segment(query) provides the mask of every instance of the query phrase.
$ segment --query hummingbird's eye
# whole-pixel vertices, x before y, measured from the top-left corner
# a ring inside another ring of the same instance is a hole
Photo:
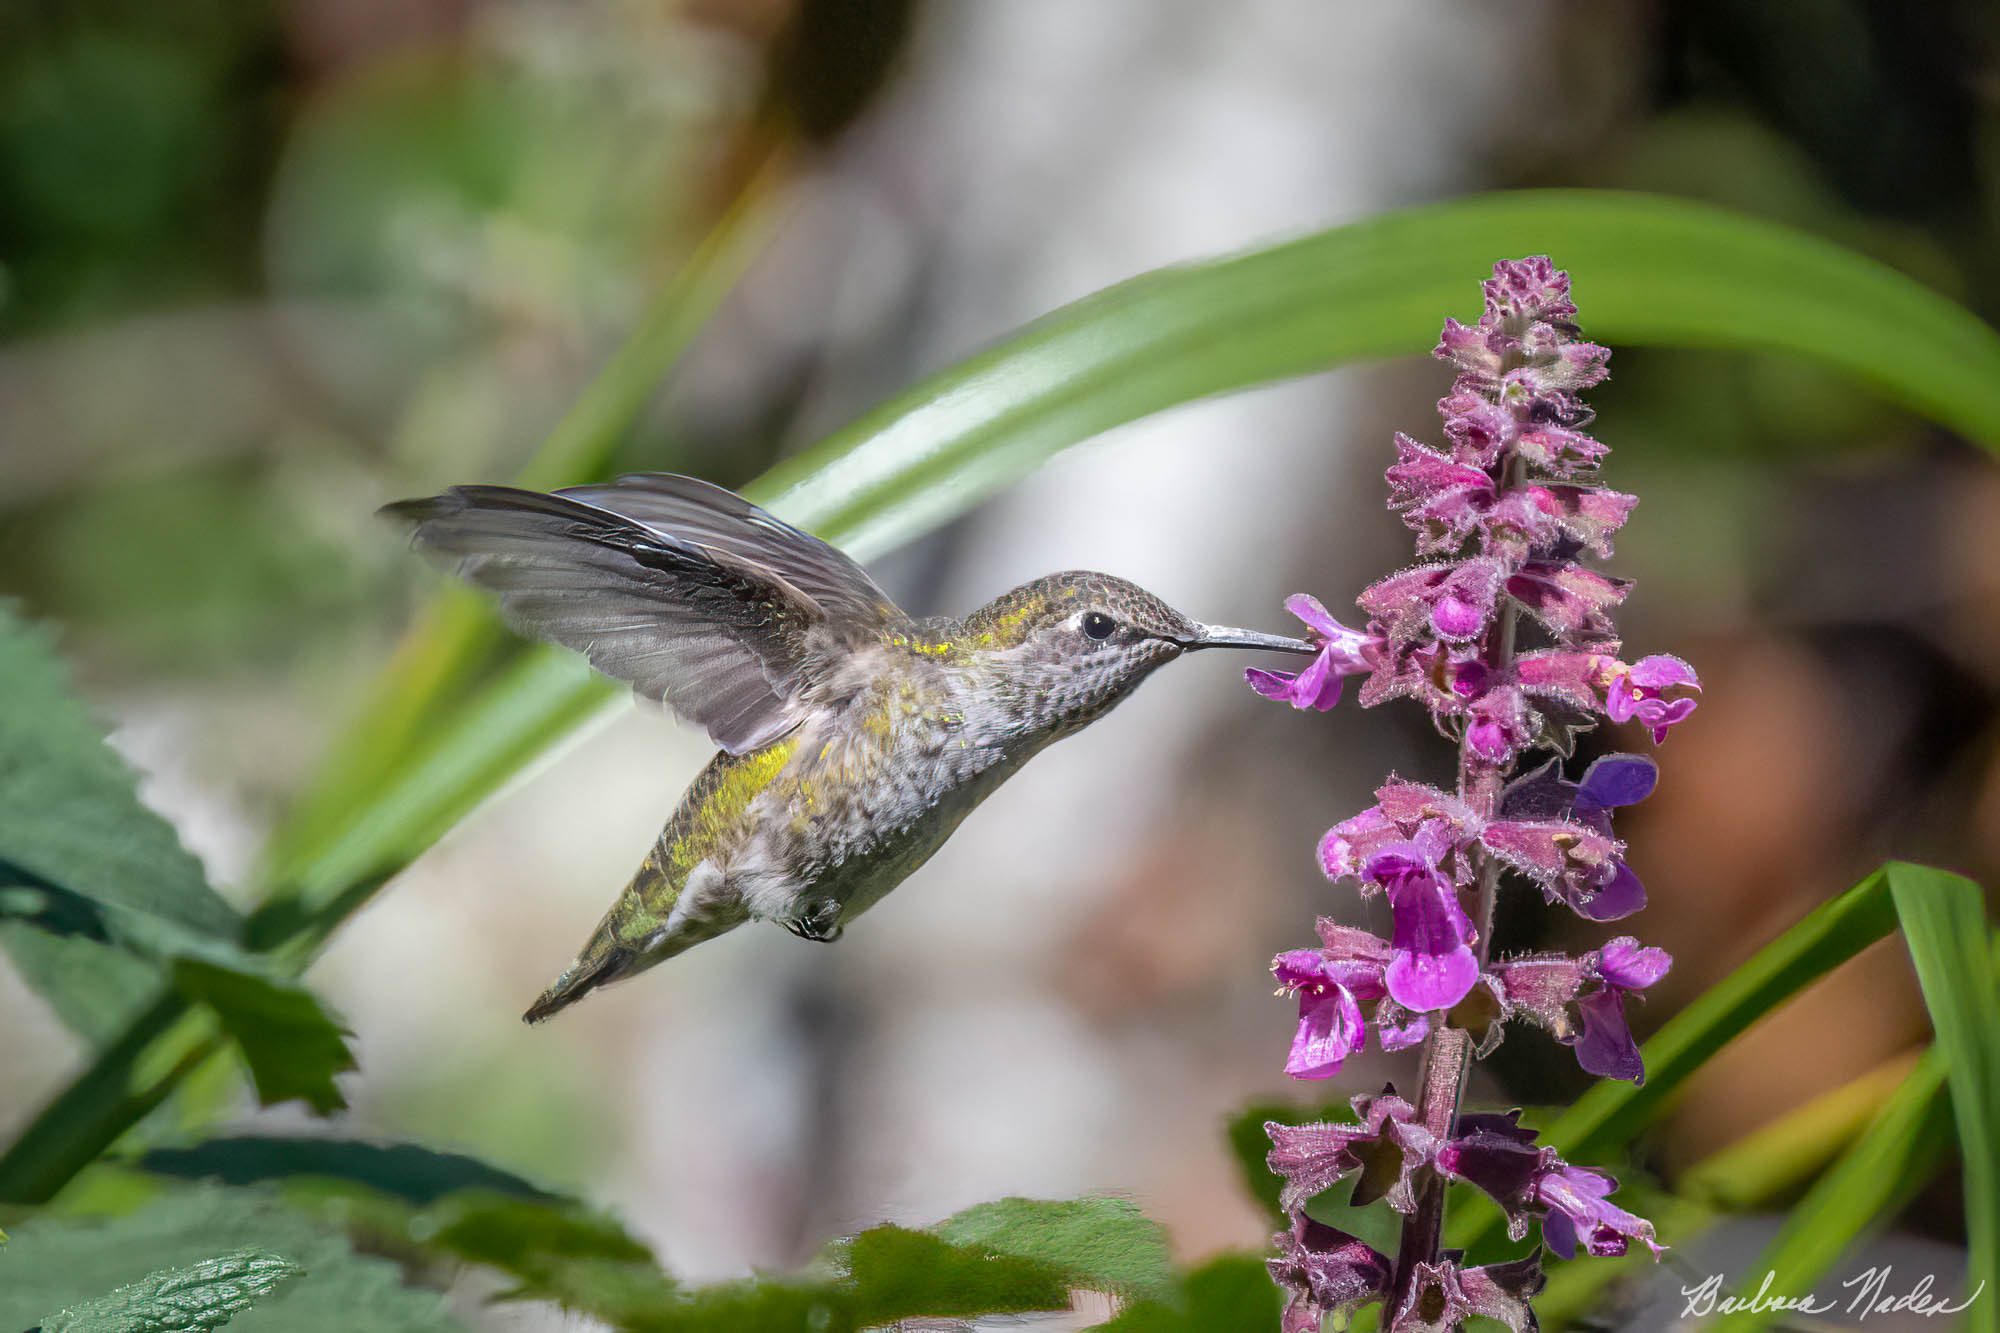
[[[1097,611],[1092,611],[1085,614],[1081,622],[1082,631],[1089,639],[1102,640],[1109,638],[1116,629],[1116,622],[1107,614]]]

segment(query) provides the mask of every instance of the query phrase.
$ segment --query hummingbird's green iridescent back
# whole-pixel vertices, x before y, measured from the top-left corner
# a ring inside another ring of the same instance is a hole
[[[753,918],[772,920],[805,938],[827,940],[928,859],[972,809],[1038,749],[1103,715],[1158,666],[1193,648],[1222,645],[1312,652],[1304,642],[1200,626],[1132,583],[1076,571],[1036,579],[961,620],[911,620],[846,556],[721,489],[687,478],[651,473],[547,495],[501,487],[457,487],[438,497],[390,506],[388,512],[415,522],[414,544],[456,559],[461,575],[499,595],[502,611],[516,628],[585,652],[594,665],[705,727],[722,749],[691,786],[643,863],[575,961],[525,1015],[537,1022],[607,982],[639,971]]]

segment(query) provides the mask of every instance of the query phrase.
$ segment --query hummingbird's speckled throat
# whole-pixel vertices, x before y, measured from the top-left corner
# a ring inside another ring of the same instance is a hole
[[[651,851],[571,966],[524,1015],[541,1021],[597,987],[650,966],[753,918],[773,920],[806,939],[826,940],[927,860],[974,807],[1036,751],[1104,715],[1156,668],[1191,650],[1228,647],[1311,654],[1305,640],[1196,623],[1133,583],[1095,572],[1055,573],[1010,591],[962,619],[911,619],[851,559],[725,490],[688,477],[649,473],[547,494],[496,486],[456,486],[440,496],[388,505],[383,513],[414,523],[413,544],[454,561],[461,576],[494,594],[515,629],[584,652],[593,666],[705,728],[721,749],[686,793]]]

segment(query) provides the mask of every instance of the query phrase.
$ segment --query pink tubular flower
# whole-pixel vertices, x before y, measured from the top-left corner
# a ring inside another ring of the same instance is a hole
[[[1699,691],[1700,685],[1693,668],[1680,659],[1666,655],[1653,655],[1617,672],[1611,681],[1604,710],[1613,722],[1622,722],[1635,717],[1648,730],[1655,744],[1663,743],[1671,727],[1686,719],[1696,708],[1696,701],[1680,693],[1669,699],[1669,691]]]
[[[1502,962],[1492,969],[1491,977],[1508,1011],[1531,1019],[1576,1050],[1579,1064],[1587,1073],[1644,1084],[1644,1063],[1623,1012],[1625,996],[1655,984],[1671,968],[1671,957],[1662,949],[1642,946],[1632,937],[1619,937],[1593,953],[1574,959],[1558,955],[1535,955]]]
[[[1503,1116],[1470,1116],[1461,1118],[1462,1133],[1437,1147],[1434,1159],[1440,1173],[1471,1183],[1499,1202],[1508,1214],[1510,1237],[1524,1237],[1531,1219],[1540,1217],[1546,1245],[1563,1258],[1573,1258],[1580,1237],[1591,1255],[1624,1255],[1629,1241],[1639,1241],[1659,1254],[1652,1224],[1607,1202],[1618,1183],[1612,1176],[1567,1165],[1552,1148],[1535,1146],[1535,1132],[1518,1127],[1516,1111]]]
[[[1480,835],[1485,846],[1505,864],[1534,881],[1552,901],[1564,901],[1587,920],[1617,920],[1643,909],[1646,899],[1644,886],[1623,860],[1623,845],[1612,836],[1611,810],[1643,801],[1657,782],[1657,767],[1642,755],[1609,755],[1594,762],[1579,783],[1563,779],[1555,759],[1508,785],[1501,798],[1501,818],[1486,825]]]
[[[1577,1000],[1583,1029],[1575,1045],[1579,1064],[1586,1072],[1640,1084],[1644,1082],[1644,1063],[1623,1012],[1625,995],[1648,988],[1667,974],[1673,960],[1663,949],[1642,947],[1632,937],[1621,937],[1611,941],[1586,960],[1586,976],[1599,984],[1587,990]]]
[[[1630,1240],[1644,1243],[1656,1258],[1663,1248],[1656,1243],[1652,1224],[1608,1202],[1608,1195],[1618,1187],[1615,1178],[1595,1171],[1565,1165],[1542,1176],[1537,1185],[1536,1200],[1543,1208],[1543,1239],[1550,1250],[1565,1259],[1574,1257],[1579,1245],[1592,1256],[1616,1256],[1626,1254]]]
[[[1389,996],[1404,1008],[1417,1012],[1449,1009],[1463,999],[1477,980],[1480,968],[1469,944],[1477,934],[1460,904],[1454,880],[1440,869],[1440,862],[1453,849],[1449,827],[1441,820],[1426,823],[1412,839],[1383,846],[1369,859],[1362,878],[1386,890],[1394,917],[1390,962],[1385,975]]]
[[[1286,608],[1309,626],[1312,640],[1319,644],[1319,654],[1299,673],[1247,668],[1244,678],[1256,692],[1267,698],[1290,703],[1294,708],[1328,711],[1340,701],[1344,677],[1372,670],[1369,654],[1380,649],[1378,637],[1348,628],[1332,617],[1318,600],[1305,594],[1296,594],[1286,600]]]
[[[1358,998],[1348,983],[1353,978],[1321,950],[1294,950],[1278,955],[1271,968],[1283,991],[1298,996],[1299,1024],[1284,1071],[1295,1079],[1323,1079],[1337,1073],[1346,1059],[1362,1050],[1366,1041],[1365,1023]]]

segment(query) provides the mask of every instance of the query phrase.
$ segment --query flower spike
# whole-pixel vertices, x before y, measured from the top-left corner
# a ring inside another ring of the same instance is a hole
[[[1620,920],[1641,911],[1648,896],[1613,822],[1652,793],[1660,777],[1652,759],[1617,753],[1565,772],[1580,737],[1602,722],[1636,722],[1657,746],[1695,710],[1701,682],[1688,662],[1660,653],[1626,661],[1613,619],[1633,586],[1587,563],[1608,558],[1637,501],[1594,480],[1607,455],[1582,394],[1607,378],[1610,351],[1581,337],[1569,276],[1538,255],[1494,265],[1476,322],[1446,319],[1433,355],[1454,369],[1433,441],[1396,434],[1388,501],[1414,535],[1417,563],[1376,580],[1355,598],[1366,626],[1353,630],[1303,594],[1286,605],[1308,625],[1319,654],[1297,675],[1254,669],[1247,678],[1258,694],[1313,711],[1333,709],[1347,675],[1363,675],[1361,707],[1410,698],[1460,750],[1455,790],[1390,778],[1370,807],[1328,828],[1317,851],[1327,878],[1388,902],[1389,938],[1320,918],[1321,947],[1281,953],[1272,970],[1300,1010],[1286,1071],[1299,1078],[1328,1078],[1365,1047],[1370,1026],[1384,1052],[1427,1043],[1425,1095],[1415,1106],[1390,1092],[1354,1099],[1355,1122],[1266,1126],[1292,1232],[1278,1237],[1272,1276],[1291,1293],[1283,1327],[1301,1333],[1363,1301],[1386,1300],[1389,1333],[1444,1333],[1479,1315],[1523,1333],[1536,1327],[1531,1301],[1543,1286],[1539,1250],[1513,1262],[1472,1268],[1441,1248],[1445,1177],[1470,1181],[1503,1203],[1516,1241],[1537,1221],[1550,1253],[1621,1254],[1637,1243],[1659,1252],[1651,1224],[1611,1203],[1612,1177],[1564,1162],[1511,1114],[1460,1114],[1456,1106],[1470,1060],[1488,1055],[1511,1020],[1535,1022],[1572,1047],[1583,1070],[1641,1082],[1645,1065],[1626,1017],[1626,1001],[1663,978],[1672,959],[1626,935],[1578,957],[1542,953],[1489,962],[1487,939],[1502,875],[1516,876],[1592,923]],[[1351,1205],[1380,1198],[1405,1216],[1397,1263],[1304,1214],[1310,1199],[1352,1176]]]

